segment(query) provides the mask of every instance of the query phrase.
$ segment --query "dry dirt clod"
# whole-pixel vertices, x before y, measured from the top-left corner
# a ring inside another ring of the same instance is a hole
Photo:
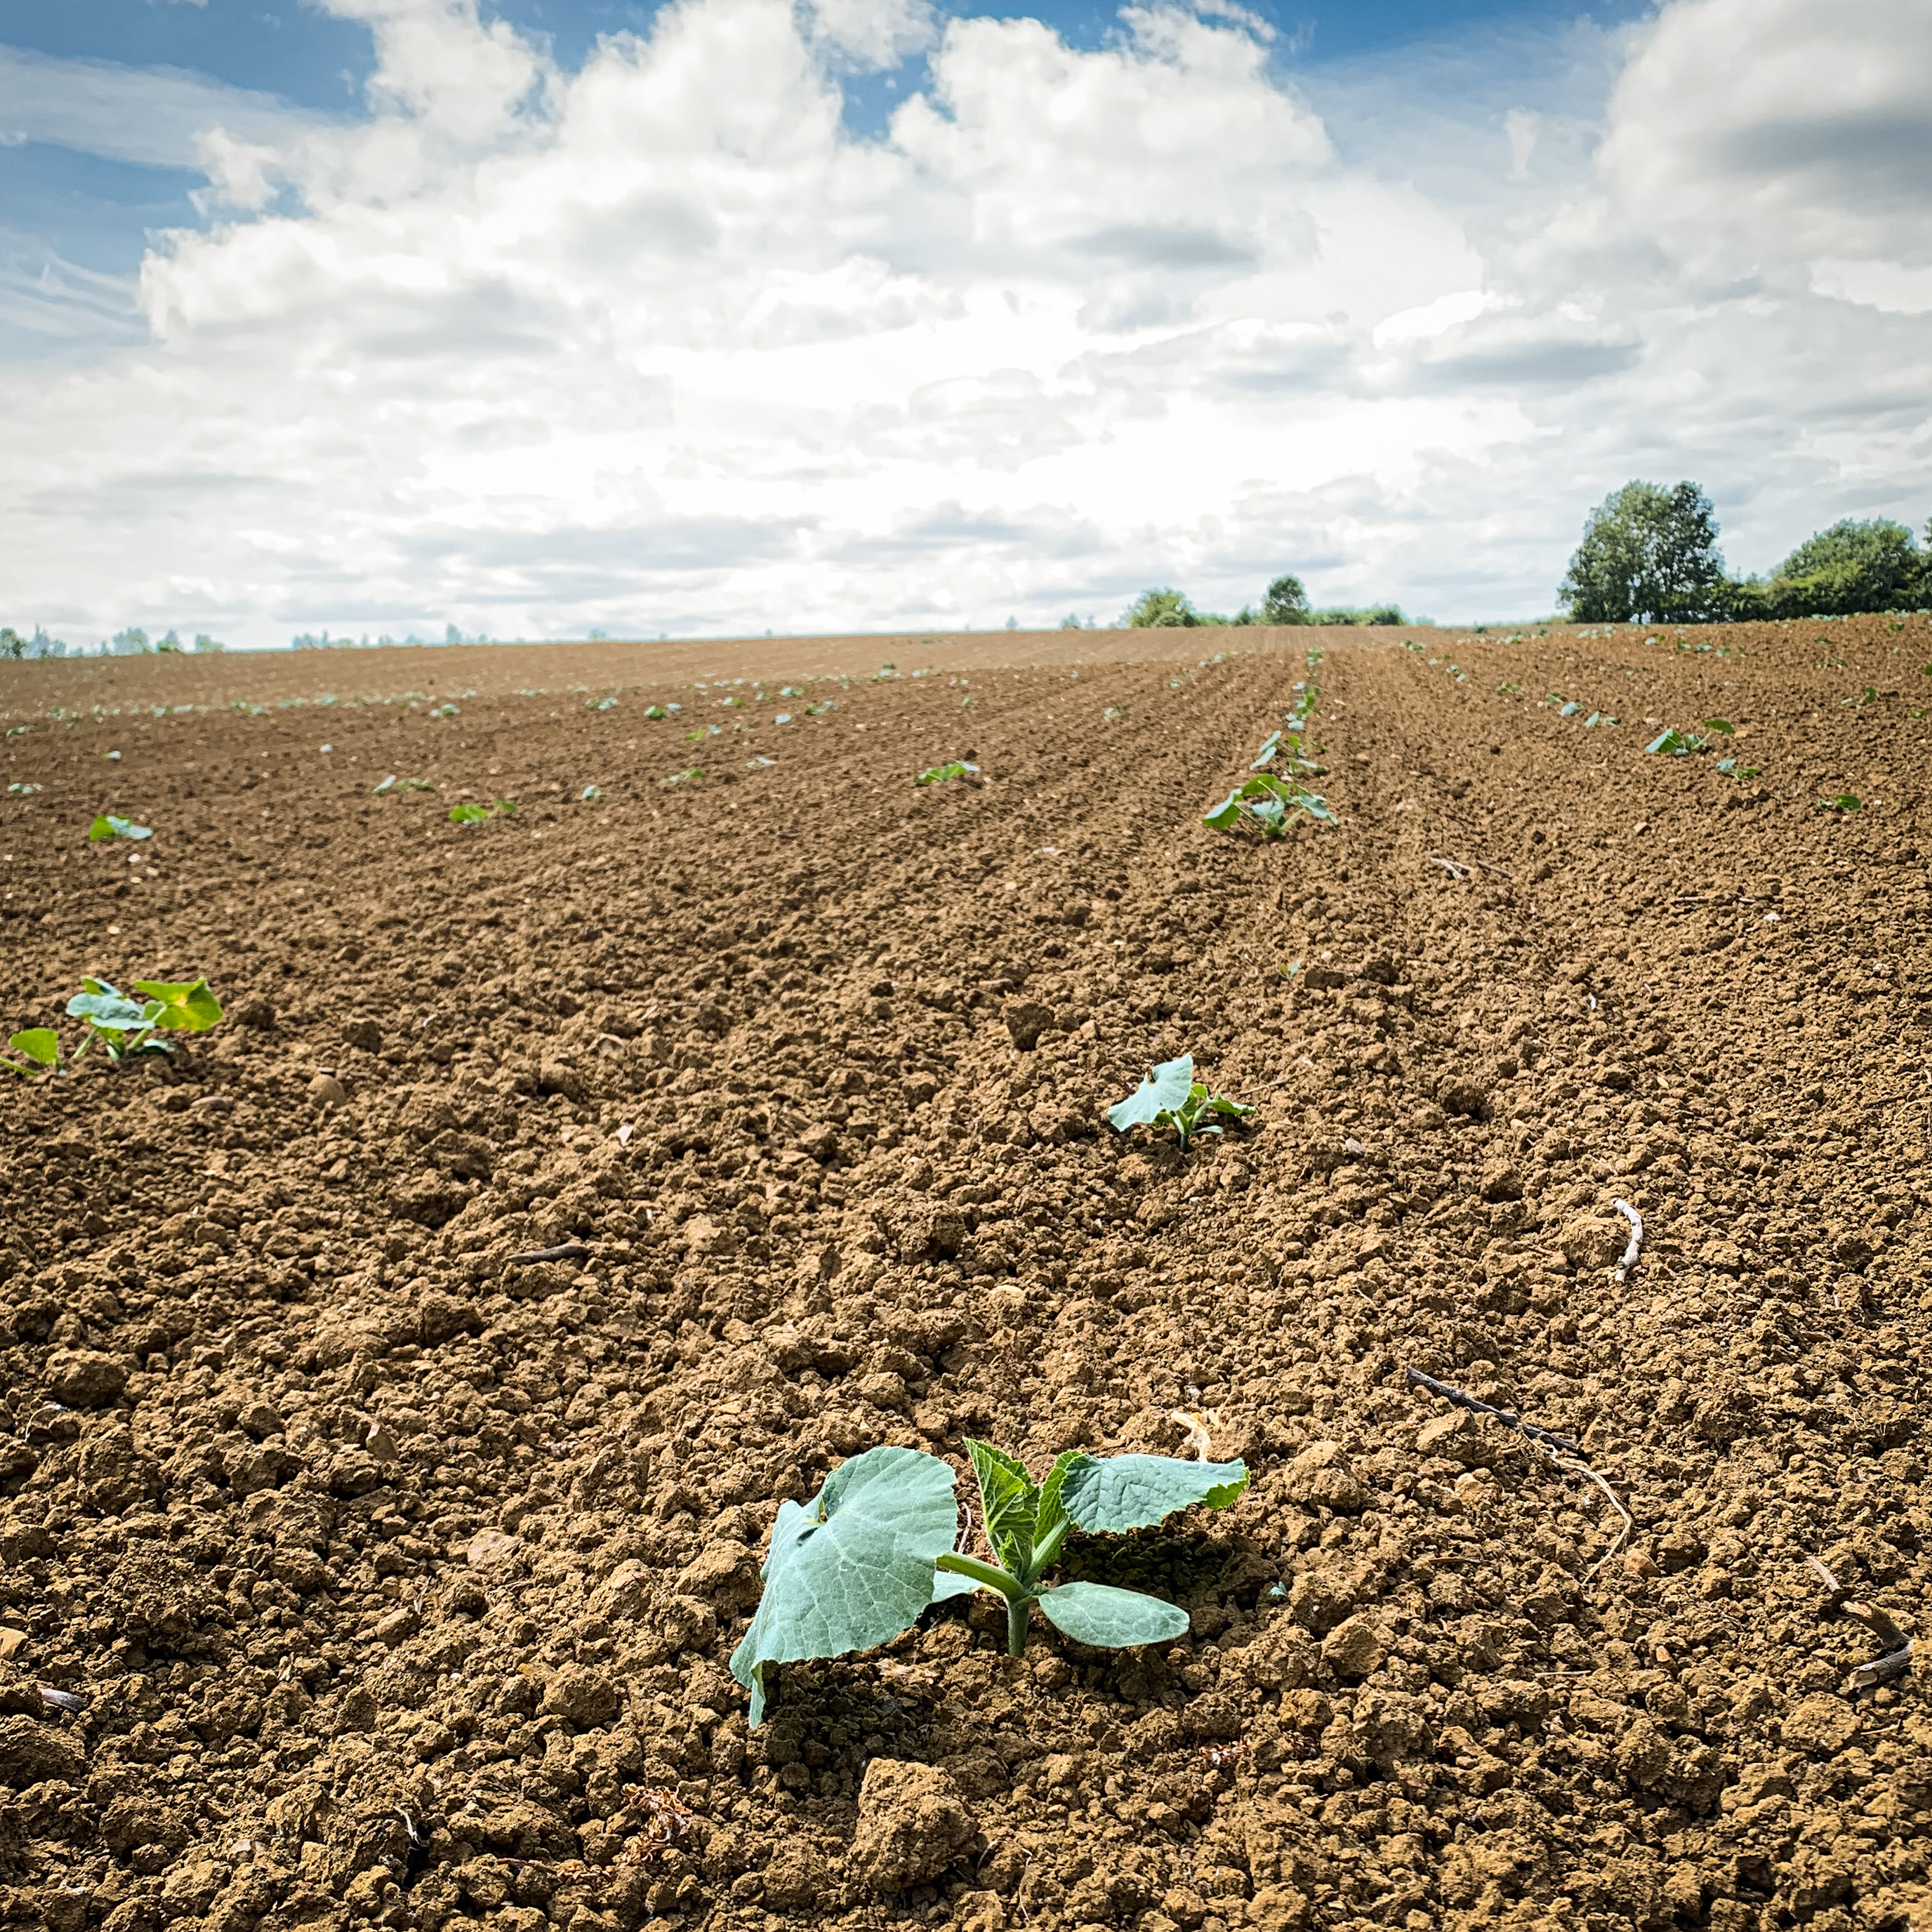
[[[116,1401],[124,1391],[131,1366],[127,1360],[92,1350],[56,1353],[47,1365],[47,1387],[56,1400],[72,1408],[97,1408]]]
[[[952,1778],[935,1767],[876,1757],[867,1766],[859,1796],[859,1816],[850,1855],[854,1870],[875,1892],[892,1893],[934,1881],[971,1847],[978,1836],[976,1827]]]

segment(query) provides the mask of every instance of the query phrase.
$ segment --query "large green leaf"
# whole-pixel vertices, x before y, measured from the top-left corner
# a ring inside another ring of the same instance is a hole
[[[160,1009],[153,1018],[153,1024],[163,1030],[195,1031],[209,1030],[222,1019],[224,1012],[204,976],[190,982],[134,982],[134,990],[148,996]]]
[[[1077,1581],[1047,1591],[1038,1600],[1040,1609],[1056,1627],[1076,1641],[1097,1647],[1120,1648],[1169,1640],[1184,1634],[1190,1627],[1188,1613],[1174,1605],[1142,1593]]]
[[[842,1464],[811,1502],[782,1504],[763,1571],[764,1590],[752,1624],[730,1659],[733,1673],[752,1693],[751,1723],[761,1722],[764,1708],[764,1668],[771,1664],[841,1654],[886,1642],[911,1625],[936,1595],[935,1558],[953,1546],[958,1525],[952,1471],[938,1459],[910,1448],[881,1446]]]
[[[1220,1463],[1132,1454],[1102,1460],[1083,1454],[1066,1472],[1061,1492],[1066,1513],[1078,1528],[1090,1532],[1122,1532],[1156,1524],[1172,1514],[1198,1503],[1219,1509],[1233,1503],[1248,1484],[1249,1473],[1242,1461]]]
[[[1023,1574],[1031,1559],[1040,1495],[1022,1462],[992,1445],[969,1438],[964,1443],[978,1484],[988,1540],[995,1559],[1017,1575]]]
[[[1108,1120],[1118,1131],[1125,1132],[1136,1124],[1154,1124],[1162,1113],[1174,1113],[1186,1103],[1192,1084],[1193,1064],[1191,1054],[1156,1066],[1134,1094],[1108,1109]]]

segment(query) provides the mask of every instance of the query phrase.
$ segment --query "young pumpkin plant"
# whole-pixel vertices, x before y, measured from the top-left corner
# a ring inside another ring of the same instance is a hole
[[[1104,1585],[1046,1582],[1072,1528],[1102,1534],[1149,1526],[1196,1502],[1224,1508],[1245,1489],[1249,1475],[1242,1462],[1213,1464],[1142,1455],[1100,1460],[1079,1450],[1062,1455],[1038,1486],[1016,1458],[982,1443],[967,1444],[980,1492],[990,1561],[960,1552],[954,1472],[941,1460],[910,1448],[877,1447],[844,1462],[809,1502],[782,1504],[762,1573],[764,1587],[752,1622],[731,1658],[732,1672],[751,1694],[750,1724],[762,1722],[768,1698],[767,1671],[784,1663],[840,1655],[890,1642],[932,1604],[982,1588],[1000,1596],[1008,1607],[1008,1653],[1023,1654],[1034,1604],[1068,1636],[1096,1647],[1121,1647],[1172,1640],[1189,1628],[1186,1612],[1162,1600]]]
[[[1155,1066],[1135,1093],[1108,1109],[1108,1121],[1118,1132],[1125,1132],[1138,1124],[1174,1126],[1184,1152],[1196,1132],[1221,1133],[1222,1120],[1239,1118],[1253,1113],[1253,1106],[1212,1093],[1207,1084],[1194,1080],[1194,1064],[1190,1054]]]
[[[83,1020],[87,1031],[73,1057],[76,1061],[98,1038],[112,1062],[143,1052],[172,1052],[172,1044],[153,1036],[161,1031],[197,1032],[210,1029],[223,1018],[222,1010],[205,977],[190,982],[133,982],[134,999],[104,981],[88,976],[83,980],[84,991],[68,1001],[66,1013]]]

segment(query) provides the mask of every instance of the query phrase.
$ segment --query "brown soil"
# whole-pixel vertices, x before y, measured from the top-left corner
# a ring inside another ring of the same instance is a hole
[[[1608,638],[1313,635],[892,640],[910,678],[698,692],[692,679],[873,669],[882,641],[365,654],[8,668],[4,804],[0,1018],[45,1023],[86,974],[212,979],[229,1018],[176,1059],[6,1087],[0,1342],[0,1921],[59,1932],[489,1924],[503,1930],[925,1923],[973,1929],[1932,1925],[1928,1664],[1872,1690],[1839,1688],[1882,1647],[1804,1562],[1913,1630],[1927,1586],[1924,998],[1924,619]],[[791,1670],[758,1733],[727,1670],[776,1508],[862,1446],[991,1436],[1040,1462],[1068,1444],[1184,1450],[1181,1411],[1255,1472],[1234,1510],[1071,1556],[1074,1570],[1147,1582],[1187,1605],[1192,1633],[1162,1652],[1084,1653],[1042,1626],[1013,1664],[986,1612],[952,1604],[882,1653]],[[1336,828],[1259,848],[1198,824],[1289,704],[1312,642]],[[1185,1159],[1101,1119],[1154,1060],[1187,1049],[1257,1118]],[[1572,1436],[1636,1520],[1627,1551],[1598,1492],[1406,1382],[1411,1365]],[[1714,714],[1735,722],[1744,782],[1642,746]],[[140,852],[85,845],[98,808],[156,828]],[[916,770],[973,750],[991,783],[915,788]],[[1619,1283],[1619,1196],[1646,1220],[1642,1262]],[[521,805],[479,826],[447,823],[467,795]],[[524,1267],[513,1256],[574,1240],[587,1256]],[[371,797],[392,772],[438,790]]]

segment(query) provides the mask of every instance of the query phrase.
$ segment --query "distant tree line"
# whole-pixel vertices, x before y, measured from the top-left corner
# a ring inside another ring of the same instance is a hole
[[[1592,512],[1558,594],[1571,619],[1580,622],[1652,622],[1820,617],[1925,608],[1932,602],[1932,524],[1922,549],[1905,526],[1887,518],[1842,520],[1799,545],[1765,578],[1729,575],[1718,545],[1719,528],[1710,500],[1697,484],[1686,480],[1672,488],[1634,480],[1613,493]]]
[[[197,634],[190,643],[184,643],[172,628],[159,638],[151,640],[144,628],[128,626],[100,648],[99,655],[124,656],[160,653],[219,652],[226,649],[224,644],[207,633]],[[76,657],[90,654],[82,647],[73,647],[38,626],[26,638],[10,626],[0,628],[0,659],[18,660]]]
[[[1399,607],[1392,604],[1364,607],[1312,608],[1304,586],[1299,577],[1286,573],[1274,579],[1264,592],[1258,610],[1246,605],[1232,616],[1196,610],[1185,593],[1166,587],[1147,590],[1123,616],[1121,624],[1128,628],[1232,627],[1255,626],[1400,626],[1408,622]]]

